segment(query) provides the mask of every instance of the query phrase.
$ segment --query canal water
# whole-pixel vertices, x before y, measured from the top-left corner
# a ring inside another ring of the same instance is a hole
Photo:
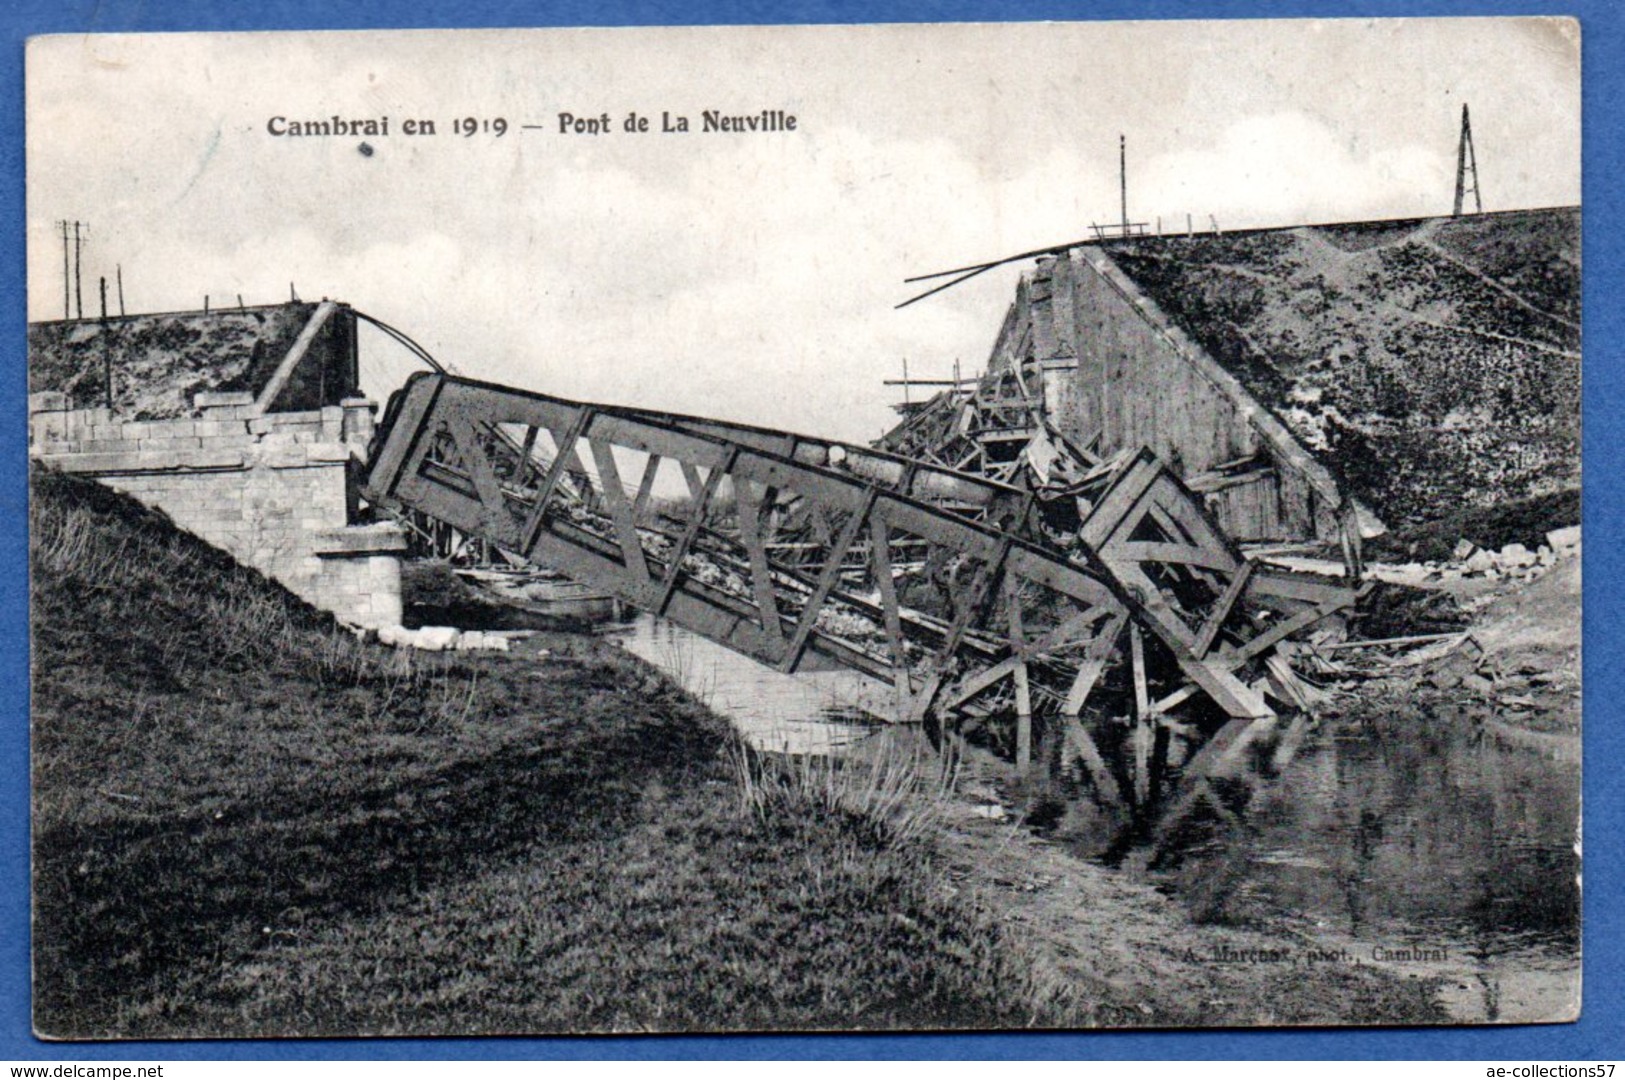
[[[1437,716],[1414,713],[1373,717],[1359,724],[1327,723],[1310,734],[1289,766],[1256,793],[1242,820],[1184,852],[1173,867],[1152,876],[1201,922],[1296,928],[1317,947],[1341,950],[1404,975],[1442,978],[1442,1001],[1459,1020],[1518,1022],[1573,1017],[1579,1001],[1580,896],[1578,739],[1532,734],[1460,714]]]
[[[1311,730],[1288,765],[1256,790],[1237,823],[1197,835],[1146,877],[1183,905],[1198,923],[1296,931],[1316,948],[1338,950],[1401,974],[1441,979],[1441,1001],[1460,1021],[1537,1021],[1572,1016],[1578,1004],[1580,919],[1578,739],[1530,734],[1461,714],[1435,715],[1376,715],[1360,723],[1324,723]],[[895,709],[889,686],[845,671],[786,677],[672,625],[642,616],[619,632],[625,648],[671,674],[734,723],[758,747],[801,753],[838,752],[872,734]]]

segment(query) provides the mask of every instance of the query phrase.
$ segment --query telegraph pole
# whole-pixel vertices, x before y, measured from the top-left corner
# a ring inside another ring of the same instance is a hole
[[[106,407],[111,411],[113,404],[113,385],[111,367],[111,348],[110,333],[107,323],[107,283],[104,275],[99,279],[101,308],[101,320],[99,331],[102,347],[105,400]]]
[[[64,274],[63,284],[64,288],[64,320],[70,319],[72,315],[71,302],[68,221],[64,219],[59,222],[61,227],[63,244]]]
[[[1120,188],[1121,210],[1121,230],[1124,237],[1129,236],[1129,219],[1127,211],[1126,182],[1126,137],[1120,133]]]
[[[74,285],[76,314],[78,319],[83,319],[81,265],[81,251],[82,247],[81,230],[81,222],[74,221]]]

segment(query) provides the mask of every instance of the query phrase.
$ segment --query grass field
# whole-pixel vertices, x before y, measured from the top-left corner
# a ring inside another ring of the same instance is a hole
[[[1033,966],[990,918],[943,888],[929,841],[899,838],[887,822],[793,784],[759,783],[745,799],[736,747],[721,720],[632,659],[585,638],[544,637],[552,655],[405,654],[363,644],[291,595],[117,494],[90,483],[39,470],[32,476],[35,1026],[44,1036],[89,1037],[1069,1025],[1088,1005],[1032,978]]]

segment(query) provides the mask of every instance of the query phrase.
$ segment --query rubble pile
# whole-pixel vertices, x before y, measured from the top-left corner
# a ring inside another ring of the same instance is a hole
[[[510,650],[509,634],[429,626],[413,629],[400,626],[382,627],[377,633],[379,643],[399,648],[410,648],[426,651],[491,651],[506,652]]]
[[[1542,574],[1564,556],[1576,553],[1580,546],[1580,525],[1551,531],[1547,535],[1547,543],[1532,551],[1521,543],[1511,543],[1496,552],[1476,547],[1470,540],[1462,539],[1454,551],[1457,565],[1444,569],[1446,574],[1456,570],[1456,576],[1479,576],[1530,580]]]
[[[1509,663],[1489,653],[1469,631],[1451,635],[1420,635],[1418,639],[1395,639],[1390,643],[1350,643],[1372,645],[1356,655],[1303,647],[1305,668],[1324,684],[1340,691],[1354,691],[1373,682],[1386,682],[1407,689],[1419,688],[1448,693],[1459,704],[1480,704],[1501,713],[1531,713],[1543,707],[1542,695],[1558,690],[1553,673],[1537,665]]]
[[[1373,567],[1373,576],[1416,581],[1453,581],[1465,578],[1484,578],[1493,580],[1532,581],[1546,573],[1562,558],[1577,554],[1580,548],[1581,527],[1577,525],[1547,532],[1546,543],[1532,550],[1522,543],[1510,543],[1498,550],[1483,549],[1465,537],[1458,542],[1448,562],[1418,562]]]
[[[1524,545],[1510,544],[1497,551],[1457,549],[1466,556],[1449,568],[1455,578],[1500,579],[1464,605],[1471,612],[1472,626],[1444,633],[1409,633],[1383,638],[1339,641],[1326,638],[1288,644],[1305,674],[1337,690],[1359,694],[1386,687],[1434,704],[1429,708],[1460,711],[1480,718],[1514,722],[1533,731],[1578,731],[1580,682],[1579,645],[1580,529],[1575,527],[1548,532],[1547,543],[1531,553]]]

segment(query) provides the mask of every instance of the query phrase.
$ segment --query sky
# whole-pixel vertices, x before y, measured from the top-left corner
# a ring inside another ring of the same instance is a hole
[[[760,27],[44,37],[27,52],[29,319],[63,316],[62,220],[89,223],[82,259],[86,314],[94,313],[95,278],[122,270],[126,311],[187,310],[212,305],[333,297],[402,329],[460,373],[570,398],[708,415],[861,442],[893,424],[903,360],[915,378],[981,371],[1023,265],[1003,269],[901,310],[906,277],[1074,240],[1119,217],[1118,138],[1126,137],[1129,217],[1153,225],[1235,228],[1447,214],[1452,204],[1461,103],[1468,102],[1486,211],[1580,203],[1580,68],[1577,24],[1553,19],[1425,19],[764,28]],[[363,387],[381,399],[418,365],[379,333],[362,337]],[[389,136],[276,137],[269,121],[389,117]],[[737,116],[772,109],[796,117],[795,131],[738,134],[697,131],[707,108]],[[611,118],[607,134],[561,134],[559,113]],[[452,134],[456,117],[506,121],[507,133]],[[689,119],[690,133],[660,133],[662,112]],[[404,134],[406,120],[434,120],[435,136]],[[628,112],[649,118],[650,132],[626,133]]]

